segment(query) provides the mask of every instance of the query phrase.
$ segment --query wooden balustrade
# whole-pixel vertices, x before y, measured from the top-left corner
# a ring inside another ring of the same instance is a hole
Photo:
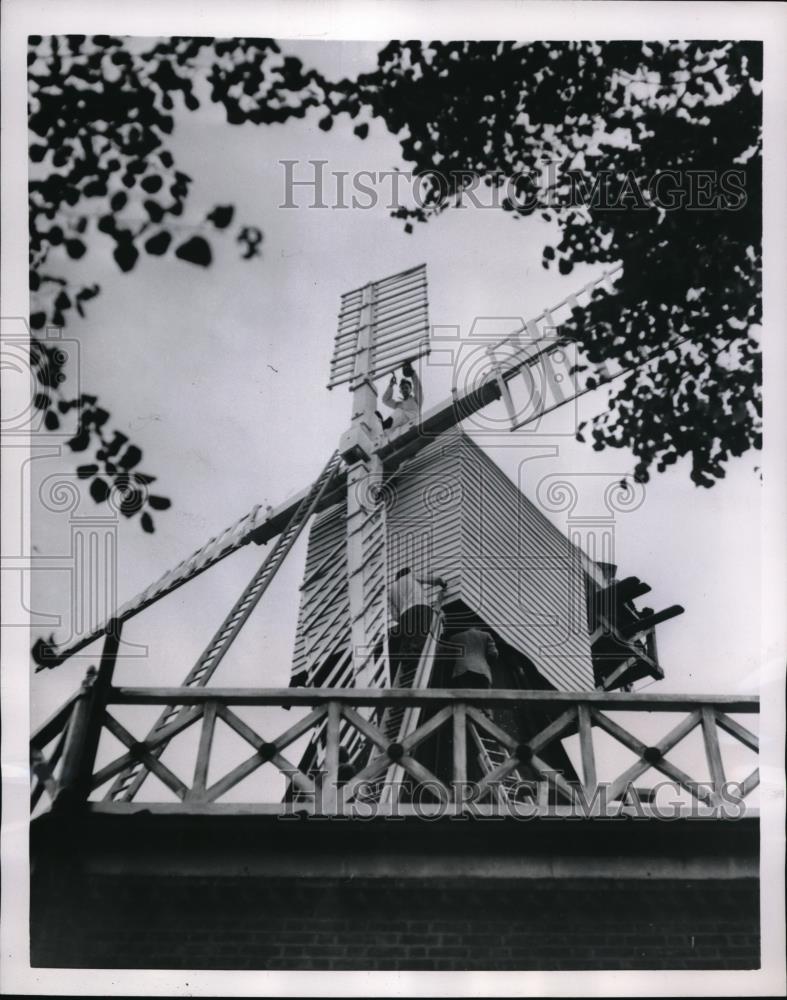
[[[731,715],[759,713],[757,697],[646,695],[601,692],[573,693],[548,691],[444,689],[273,689],[113,687],[93,671],[79,692],[35,733],[31,741],[32,807],[46,795],[53,808],[89,804],[87,808],[122,813],[145,801],[145,808],[202,812],[214,809],[356,815],[385,801],[387,810],[399,804],[412,811],[418,799],[427,813],[446,805],[461,811],[575,814],[637,807],[642,815],[656,815],[646,791],[633,784],[651,769],[712,814],[724,815],[723,806],[738,807],[760,782],[757,768],[732,787],[728,781],[719,737],[720,731],[732,738],[726,745],[738,744],[757,754],[758,736]],[[163,805],[146,798],[143,785],[132,804],[94,800],[116,775],[139,762],[175,796],[175,804]],[[273,802],[221,802],[240,782],[267,764],[283,775],[290,793]],[[170,724],[146,739],[137,739],[117,717],[117,705],[177,705],[181,709]],[[176,775],[156,749],[197,724],[200,729],[190,785]],[[530,706],[548,710],[553,720],[523,741],[515,738],[493,718],[496,709]],[[282,731],[262,731],[236,714],[243,707],[297,708],[306,713]],[[633,733],[623,713],[680,714],[680,720],[649,745]],[[597,735],[602,732],[626,749],[635,760],[603,781],[599,778]],[[386,706],[401,705],[419,712],[416,726],[400,741],[391,741],[378,723]],[[222,753],[215,736],[218,719],[250,746],[250,756],[221,773]],[[550,747],[574,735],[581,772],[565,774],[546,763]],[[695,728],[701,733],[701,747],[691,776],[669,756]],[[320,732],[322,764],[317,772],[312,764],[301,769],[295,743]],[[103,729],[122,744],[125,752],[97,766],[96,755]],[[380,794],[380,785],[393,770],[406,778],[406,798]],[[434,735],[441,733],[449,752],[439,768],[422,750]],[[349,733],[358,735],[364,753],[348,766],[340,753]],[[494,754],[478,754],[478,746],[494,747]],[[105,666],[114,651],[111,645],[105,655]]]

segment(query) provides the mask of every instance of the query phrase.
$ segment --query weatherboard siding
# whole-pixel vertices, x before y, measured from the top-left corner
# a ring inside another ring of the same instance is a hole
[[[305,670],[312,674],[327,656],[350,643],[350,632],[346,550],[343,543],[345,538],[345,506],[342,502],[317,515],[310,530],[304,574],[306,585],[301,592],[293,659],[292,673],[295,678]],[[317,572],[315,579],[309,579]]]
[[[416,457],[402,464],[386,489],[389,581],[406,565],[418,575],[426,572],[443,575],[449,583],[445,601],[462,600],[510,645],[526,655],[549,682],[560,690],[591,690],[594,685],[585,609],[587,558],[558,531],[484,452],[461,432],[450,432],[425,447]],[[293,671],[317,668],[319,660],[349,641],[349,610],[346,581],[346,557],[341,545],[345,530],[344,506],[339,504],[319,516],[311,529],[306,562],[306,580],[333,549],[339,550],[318,578],[328,587],[327,591],[316,582],[302,590]]]
[[[460,446],[463,488],[465,496],[462,519],[462,598],[507,642],[525,654],[554,686],[561,690],[593,689],[594,685],[585,609],[585,576],[579,554],[479,447],[464,437]]]
[[[456,454],[432,443],[414,459],[402,465],[393,481],[393,503],[388,511],[389,575],[392,580],[399,569],[409,566],[416,575],[429,573],[443,576],[449,584],[445,597],[446,603],[462,596],[461,560],[462,556],[461,522],[463,497],[462,492],[462,468],[456,464]]]

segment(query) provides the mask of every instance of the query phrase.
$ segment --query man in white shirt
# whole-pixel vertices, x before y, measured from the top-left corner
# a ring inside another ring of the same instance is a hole
[[[390,409],[394,410],[393,416],[384,419],[378,412],[385,430],[398,428],[407,424],[418,424],[423,397],[423,390],[419,379],[409,360],[402,367],[403,378],[399,384],[401,396],[398,400],[394,398],[394,389],[397,383],[396,375],[393,373],[381,401]]]
[[[399,570],[389,592],[389,620],[391,624],[390,644],[391,662],[391,680],[395,681],[397,664],[407,667],[414,667],[417,663],[433,622],[434,610],[424,591],[424,586],[439,587],[444,591],[447,586],[446,581],[440,576],[427,575],[416,578],[409,566]]]

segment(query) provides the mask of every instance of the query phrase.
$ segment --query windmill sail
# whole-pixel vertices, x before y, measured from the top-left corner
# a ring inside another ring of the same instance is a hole
[[[417,358],[428,352],[429,330],[426,265],[422,264],[342,295],[334,353],[332,357],[328,389],[351,381],[356,374],[356,363],[361,335],[368,326],[371,351],[371,366],[368,377],[377,378],[393,371],[405,361]]]
[[[284,532],[279,535],[276,542],[255,574],[181,685],[187,687],[200,687],[206,685],[245,623],[261,599],[282,563],[294,545],[340,465],[339,453],[334,453],[298,507]],[[107,793],[106,798],[131,801],[149,772],[140,761],[119,774]],[[153,738],[172,723],[177,716],[187,714],[188,709],[170,705],[163,710],[147,737]],[[154,751],[156,758],[162,754],[167,744],[166,740]]]

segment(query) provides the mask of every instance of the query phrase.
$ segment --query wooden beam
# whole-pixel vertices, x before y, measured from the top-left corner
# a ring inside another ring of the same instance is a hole
[[[32,735],[30,741],[31,747],[41,750],[59,733],[65,729],[75,704],[80,695],[80,691],[78,689],[69,699],[48,718],[46,722],[36,729]]]
[[[383,752],[388,745],[389,741],[381,730],[370,722],[366,720],[358,713],[349,707],[344,706],[343,716],[375,746]]]
[[[432,789],[437,788],[443,797],[443,801],[447,803],[451,798],[450,791],[442,781],[428,769],[413,757],[406,754],[397,760],[400,767],[414,778],[419,785],[431,785]]]
[[[130,754],[141,762],[181,799],[184,799],[188,791],[187,786],[165,765],[149,751],[146,744],[138,741],[129,733],[121,723],[108,713],[104,714],[104,723],[109,731],[128,748]]]
[[[409,753],[445,723],[452,716],[452,706],[446,706],[440,710],[433,716],[417,728],[401,739],[401,745],[405,753]]]
[[[390,762],[389,756],[383,752],[375,757],[345,785],[338,789],[337,804],[337,810],[340,811],[357,793],[365,784],[383,775],[388,769]]]
[[[86,731],[85,741],[77,794],[86,800],[90,793],[92,784],[92,777],[105,715],[107,700],[111,687],[121,637],[122,623],[113,620],[106,634],[101,658],[90,701],[90,715]]]
[[[576,719],[576,710],[572,707],[564,712],[555,720],[533,737],[527,741],[532,751],[537,752],[547,746],[554,740],[561,737],[572,726]]]
[[[683,771],[669,761],[665,759],[653,765],[655,769],[670,778],[699,801],[711,805],[716,803],[718,799],[715,793],[702,787],[702,782],[693,779]]]
[[[703,706],[701,710],[702,728],[704,744],[715,796],[718,801],[726,781],[719,743],[715,710],[710,706]]]
[[[587,704],[579,703],[578,708],[579,734],[584,790],[591,797],[597,786],[597,777],[592,732],[590,710]]]
[[[733,736],[746,747],[755,752],[759,752],[759,738],[739,723],[720,711],[716,711],[716,721],[718,726],[729,734]],[[735,711],[731,707],[726,711]]]
[[[191,788],[186,797],[187,799],[200,798],[206,790],[208,771],[217,715],[217,704],[213,702],[207,702],[204,708],[200,739],[192,784]]]
[[[749,795],[752,791],[758,787],[760,780],[759,768],[756,768],[741,784],[741,797],[744,798]]]
[[[637,661],[636,657],[628,657],[609,675],[603,679],[603,686],[604,690],[610,690],[616,682],[620,680],[624,673],[631,667],[635,665]]]
[[[82,779],[84,772],[84,763],[85,747],[90,723],[93,689],[97,675],[95,668],[91,666],[86,673],[73,706],[68,725],[59,784],[53,807],[59,809],[70,809],[86,798],[82,793]]]
[[[518,741],[508,733],[497,725],[485,714],[474,707],[467,705],[467,716],[478,726],[494,738],[513,755],[515,750],[518,745]]]
[[[618,711],[676,712],[693,710],[707,703],[727,713],[755,714],[759,713],[759,698],[755,696],[727,695],[695,695],[610,693],[595,691],[578,694],[574,692],[510,689],[430,689],[296,688],[243,688],[213,687],[202,689],[186,687],[119,687],[111,689],[108,704],[168,704],[197,705],[214,699],[225,704],[247,705],[314,706],[335,700],[344,705],[375,705],[401,703],[417,705],[435,704],[510,705],[520,703],[569,706],[585,703],[599,710]],[[732,729],[732,720],[720,720],[719,725]]]
[[[673,605],[657,613],[653,613],[641,619],[628,622],[620,626],[619,630],[621,635],[626,639],[630,639],[642,632],[652,630],[655,626],[684,613],[685,609],[679,605]]]
[[[458,704],[452,706],[453,720],[453,780],[456,787],[461,788],[467,781],[467,741],[466,710],[464,705]]]
[[[321,787],[323,812],[335,812],[337,801],[340,739],[340,725],[342,713],[342,707],[337,701],[329,701],[328,706],[328,715],[326,731],[326,744],[323,781]]]
[[[31,813],[45,790],[49,796],[50,800],[54,802],[58,790],[58,786],[53,772],[61,756],[66,734],[64,730],[59,739],[51,758],[47,761],[42,751],[35,747],[31,748],[31,770],[36,780],[31,791],[30,807]]]

